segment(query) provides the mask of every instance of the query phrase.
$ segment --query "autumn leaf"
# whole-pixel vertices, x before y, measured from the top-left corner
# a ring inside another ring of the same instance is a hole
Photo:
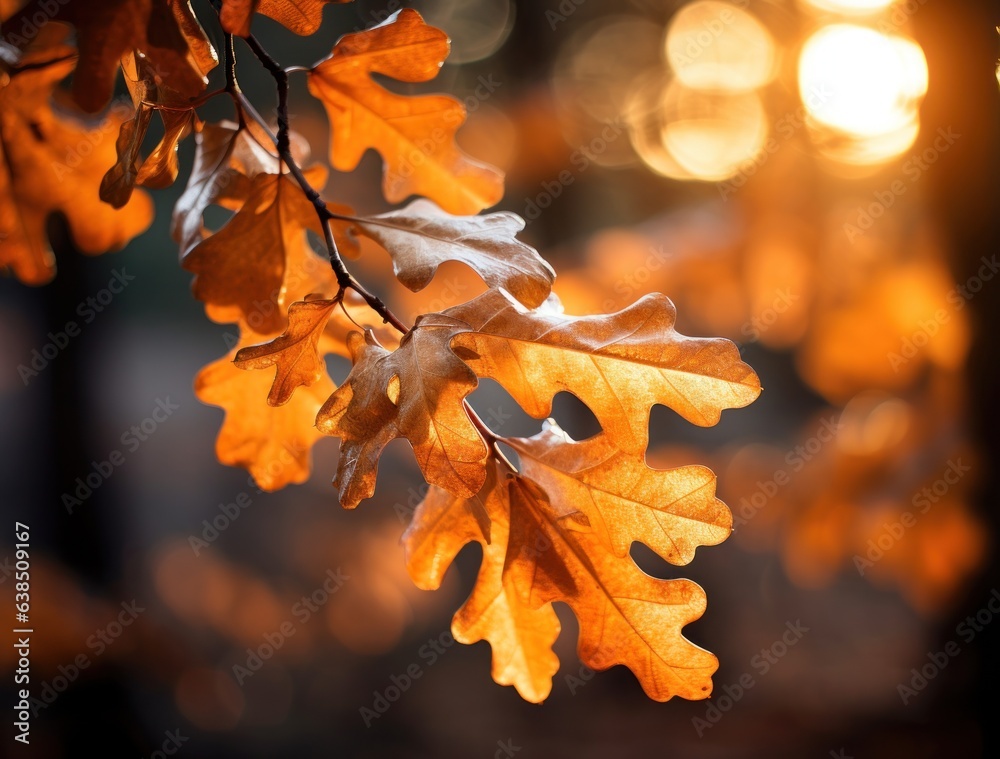
[[[177,145],[190,133],[196,117],[189,99],[157,81],[155,74],[147,59],[130,54],[122,60],[123,73],[136,110],[133,117],[122,124],[116,144],[118,159],[105,175],[101,183],[100,194],[102,199],[117,208],[126,204],[136,184],[159,190],[172,184],[178,173]],[[139,153],[154,111],[159,113],[164,126],[164,133],[156,147],[145,160],[141,160]]]
[[[533,608],[558,600],[568,603],[580,622],[579,657],[584,664],[599,671],[622,663],[634,672],[648,697],[663,702],[675,696],[691,699],[708,698],[712,689],[711,677],[719,665],[715,656],[684,639],[681,628],[702,616],[707,605],[703,589],[687,579],[663,580],[646,576],[629,557],[617,558],[593,532],[581,527],[581,519],[561,489],[547,494],[529,480],[517,478],[510,482],[510,534],[503,582],[513,584],[523,601]]]
[[[169,80],[174,90],[193,97],[205,89],[207,76],[217,59],[187,0],[91,0],[86,3],[78,2],[59,3],[52,19],[72,24],[76,30],[79,61],[73,81],[73,96],[79,106],[89,112],[97,112],[106,105],[112,95],[121,57],[133,49],[141,50],[161,80]],[[18,13],[10,19],[14,28],[21,28],[25,21],[35,25],[34,17],[22,19]],[[29,16],[33,14],[51,20],[30,3],[21,11]]]
[[[285,313],[289,304],[311,292],[322,292],[322,287],[311,290],[289,299],[286,276],[291,270],[292,262],[313,256],[305,233],[310,229],[320,234],[319,220],[314,208],[297,185],[282,175],[260,174],[251,181],[250,194],[243,206],[223,228],[194,247],[183,259],[183,266],[196,275],[192,286],[195,297],[205,302],[209,315],[217,321],[245,321],[254,331],[264,334],[279,332],[285,328]]]
[[[317,418],[317,427],[326,434],[341,437],[341,454],[335,481],[343,507],[353,508],[374,493],[378,460],[385,445],[397,436],[409,440],[425,480],[457,495],[469,498],[480,490],[485,479],[486,445],[470,418],[464,404],[464,398],[478,386],[472,371],[448,348],[448,342],[457,331],[468,328],[464,323],[440,314],[421,316],[394,352],[386,351],[371,334],[351,333],[349,343],[354,365],[345,383],[326,401]]]
[[[51,47],[41,51],[29,51],[21,63],[32,67],[12,74],[0,91],[0,240],[0,268],[10,268],[26,284],[44,284],[55,275],[55,259],[47,241],[46,220],[53,211],[64,213],[76,244],[86,253],[95,254],[118,248],[150,226],[153,206],[145,194],[136,194],[120,211],[98,201],[98,187],[102,173],[115,161],[114,136],[126,115],[115,109],[98,124],[87,125],[54,113],[50,100],[55,86],[73,70],[72,47]]]
[[[585,513],[606,547],[619,557],[627,557],[632,541],[642,542],[672,564],[689,564],[698,545],[716,545],[731,534],[732,516],[727,506],[715,497],[716,476],[705,466],[687,466],[669,470],[656,470],[647,466],[642,455],[619,451],[603,433],[580,443],[574,441],[550,419],[544,430],[532,438],[517,438],[504,440],[519,454],[522,473],[550,493],[558,492],[565,501],[573,504]]]
[[[550,603],[533,609],[524,603],[511,583],[504,581],[503,570],[507,550],[509,526],[509,497],[504,472],[497,472],[498,464],[487,466],[487,479],[480,493],[468,499],[457,497],[440,488],[432,487],[415,511],[412,521],[402,538],[408,570],[416,585],[425,590],[436,590],[458,551],[467,543],[477,541],[483,545],[483,558],[476,583],[470,596],[454,616],[452,630],[455,639],[467,645],[487,639],[493,651],[492,677],[498,684],[514,686],[523,698],[534,703],[541,703],[551,692],[552,678],[560,665],[552,647],[560,631],[560,623]]]
[[[424,23],[417,11],[403,8],[377,27],[341,37],[329,57],[315,65],[309,75],[309,91],[324,104],[331,122],[332,134],[330,161],[341,172],[355,169],[367,149],[376,149],[384,159],[383,191],[388,201],[398,203],[415,193],[429,198],[452,214],[473,214],[498,202],[503,194],[502,175],[498,170],[470,159],[454,144],[454,134],[464,121],[466,112],[460,102],[443,94],[409,97],[392,93],[371,79],[375,73],[406,82],[425,82],[435,77],[450,48],[446,34]]]
[[[288,326],[285,332],[277,338],[265,344],[243,348],[236,356],[235,363],[241,369],[260,369],[277,366],[276,377],[267,397],[268,405],[278,406],[288,402],[297,387],[311,385],[320,380],[326,371],[319,345],[331,313],[337,305],[337,301],[328,299],[316,299],[293,303],[288,310]]]
[[[313,385],[299,392],[284,406],[270,407],[264,403],[272,381],[266,372],[244,371],[234,365],[233,360],[240,349],[261,340],[261,336],[244,328],[239,342],[229,354],[203,368],[195,379],[195,395],[204,403],[222,407],[225,411],[225,418],[216,441],[216,452],[220,463],[246,468],[260,487],[268,491],[275,491],[290,483],[302,483],[309,477],[312,445],[323,436],[313,427],[316,412],[335,387],[326,373]]]
[[[472,329],[455,335],[451,344],[478,376],[495,379],[536,419],[550,416],[552,399],[559,391],[571,391],[591,408],[612,442],[624,451],[642,454],[648,442],[648,415],[653,404],[667,405],[693,424],[705,426],[717,423],[722,409],[746,406],[760,394],[760,382],[750,367],[740,361],[738,349],[729,340],[685,337],[674,330],[675,310],[668,298],[657,294],[644,297],[631,306],[613,314],[579,317],[550,312],[529,312],[501,290],[490,290],[468,303],[448,310],[447,314],[468,323]]]
[[[279,22],[292,31],[302,36],[314,34],[321,26],[323,5],[333,2],[344,3],[352,0],[223,0],[220,17],[223,28],[226,32],[244,37],[249,35],[253,13],[258,12]]]
[[[277,155],[266,148],[256,139],[251,131],[232,122],[225,121],[206,125],[195,136],[196,149],[193,168],[186,188],[174,207],[171,234],[180,244],[182,255],[204,238],[202,217],[205,210],[212,204],[218,204],[237,211],[250,195],[252,180],[261,174],[279,174],[279,161]]]
[[[513,213],[504,212],[475,216],[456,217],[445,214],[427,200],[417,200],[402,209],[371,217],[352,218],[353,225],[364,235],[379,243],[391,255],[396,276],[410,291],[419,292],[431,281],[441,263],[449,260],[462,262],[477,272],[490,287],[503,287],[527,307],[537,307],[548,297],[555,275],[551,267],[534,249],[515,239],[515,234],[524,228],[524,221]]]

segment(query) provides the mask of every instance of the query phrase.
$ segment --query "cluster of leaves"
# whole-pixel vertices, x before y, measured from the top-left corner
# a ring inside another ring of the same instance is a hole
[[[682,628],[705,612],[706,594],[692,581],[655,579],[638,570],[628,552],[638,540],[676,566],[689,563],[698,545],[716,545],[731,533],[732,514],[715,496],[715,475],[701,466],[654,470],[645,463],[650,409],[661,403],[696,425],[715,425],[723,409],[745,406],[761,392],[758,379],[728,340],[687,338],[674,331],[675,308],[663,295],[651,295],[614,314],[567,316],[551,291],[555,273],[536,251],[515,238],[525,222],[511,213],[477,214],[502,198],[502,174],[462,153],[453,140],[466,115],[460,103],[448,96],[403,96],[385,89],[372,75],[417,83],[433,78],[449,52],[449,39],[411,10],[402,10],[374,28],[342,36],[328,57],[309,68],[283,69],[249,32],[253,12],[265,13],[301,35],[318,29],[323,3],[318,0],[224,0],[213,5],[226,36],[224,90],[206,94],[209,73],[219,60],[189,5],[181,0],[102,0],[86,4],[50,2],[56,21],[28,40],[5,37],[0,224],[9,238],[0,261],[27,282],[42,283],[54,274],[42,224],[48,211],[63,210],[80,247],[95,251],[121,244],[149,224],[149,200],[134,187],[163,187],[177,178],[177,143],[193,133],[197,150],[191,177],[174,211],[172,232],[210,319],[239,325],[240,340],[229,354],[201,370],[195,381],[197,396],[227,412],[216,445],[220,462],[246,467],[263,488],[274,489],[308,478],[311,446],[325,434],[341,439],[335,484],[346,509],[374,495],[380,453],[395,438],[407,439],[430,489],[403,538],[407,567],[418,587],[436,589],[456,553],[469,541],[483,544],[483,562],[475,589],[453,620],[457,640],[491,642],[494,679],[536,702],[547,697],[558,662],[551,647],[561,629],[551,602],[566,601],[580,620],[580,659],[596,670],[626,664],[652,699],[708,697],[717,659],[683,637]],[[351,171],[369,148],[383,156],[383,195],[392,202],[424,196],[393,212],[364,217],[320,197],[325,168],[302,165],[309,153],[288,127],[289,74],[302,71],[331,121],[330,164]],[[345,262],[358,254],[357,237],[366,237],[389,252],[399,284],[420,292],[446,260],[464,263],[489,287],[471,301],[403,323],[350,273]],[[603,428],[599,436],[574,442],[550,420],[533,438],[503,438],[488,428],[466,400],[481,378],[493,378],[534,418],[547,419],[555,394],[566,390],[588,404]],[[107,117],[119,129],[113,157],[105,144],[60,180],[47,175],[45,151],[59,153],[75,137],[71,121],[51,110],[53,89],[75,68],[71,93],[78,107],[94,112],[107,106],[120,65],[135,107],[127,117]],[[238,87],[235,37],[274,76],[278,94],[277,129],[273,132]],[[215,93],[233,98],[237,120],[203,125],[195,109]],[[324,359],[329,353],[348,357],[354,366],[340,388],[329,378]],[[163,119],[164,137],[146,157],[141,146],[154,111]],[[213,204],[234,213],[215,233],[205,227],[203,213]],[[46,3],[28,3],[4,27],[16,30]],[[75,28],[78,54],[69,49],[51,29]],[[326,257],[312,251],[309,232],[326,241]],[[516,467],[500,447],[516,452]]]

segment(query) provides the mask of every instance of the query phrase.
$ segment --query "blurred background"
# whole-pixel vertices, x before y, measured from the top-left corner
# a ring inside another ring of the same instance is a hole
[[[169,238],[170,211],[185,182],[155,194],[157,221],[123,251],[91,259],[76,252],[59,218],[50,223],[60,273],[41,289],[0,280],[0,501],[7,526],[0,556],[13,558],[13,520],[32,526],[33,696],[41,700],[26,755],[63,758],[99,745],[104,756],[323,757],[755,757],[984,756],[995,743],[1000,649],[1000,574],[997,561],[998,365],[993,337],[1000,301],[1000,107],[996,2],[932,0],[437,0],[362,0],[326,8],[322,31],[302,39],[260,16],[254,30],[283,64],[309,64],[327,54],[338,35],[375,24],[402,6],[414,6],[453,37],[452,58],[429,88],[462,98],[470,115],[458,138],[468,152],[507,171],[506,208],[529,220],[523,236],[560,272],[555,287],[569,313],[611,312],[654,290],[674,299],[681,333],[734,339],[765,387],[759,401],[702,430],[657,407],[651,417],[650,465],[709,464],[736,519],[736,533],[679,571],[638,545],[633,557],[650,575],[691,577],[706,589],[709,611],[684,634],[721,658],[712,700],[651,703],[627,669],[592,674],[575,658],[577,623],[561,607],[560,669],[545,705],[533,706],[490,679],[490,647],[452,644],[449,621],[474,582],[480,548],[467,546],[437,593],[417,591],[405,572],[398,539],[424,489],[412,456],[399,441],[390,446],[375,498],[354,512],[341,512],[329,481],[336,467],[336,441],[319,442],[309,483],[265,494],[243,472],[218,465],[213,446],[223,414],[193,398],[192,377],[232,346],[234,329],[207,321]],[[379,157],[369,154],[354,174],[331,173],[327,195],[365,212],[382,211]],[[394,303],[407,317],[462,302],[483,286],[459,265],[444,269],[424,296]],[[503,435],[532,434],[537,428],[496,385],[485,383],[472,399],[486,421]],[[292,126],[325,157],[327,118],[296,79]],[[20,371],[90,299],[98,299],[80,334],[25,383]],[[554,416],[577,439],[596,432],[594,418],[571,397],[558,398]],[[275,102],[269,78],[243,53],[239,78],[265,114]],[[384,254],[372,250],[351,266],[376,285],[389,271]],[[1,653],[3,703],[14,703],[11,646]],[[102,296],[116,272],[135,278],[113,299]],[[97,467],[116,449],[125,459],[106,477]],[[210,103],[205,120],[232,117],[228,103]],[[5,603],[14,597],[7,561],[0,575]],[[186,141],[180,164],[190,168],[193,145]]]

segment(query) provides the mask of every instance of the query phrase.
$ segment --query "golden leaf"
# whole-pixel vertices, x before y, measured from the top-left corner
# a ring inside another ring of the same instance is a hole
[[[428,197],[450,213],[473,214],[498,202],[503,194],[502,175],[498,170],[469,158],[454,144],[454,134],[465,120],[465,109],[458,100],[442,95],[407,97],[392,93],[375,82],[371,74],[380,74],[405,82],[425,82],[435,77],[450,48],[446,34],[424,23],[417,11],[403,8],[377,27],[341,37],[329,57],[314,66],[308,80],[310,92],[324,103],[332,125],[331,164],[341,172],[355,169],[367,149],[376,149],[384,159],[383,191],[387,200],[397,204],[413,193]]]
[[[430,282],[441,263],[451,260],[462,262],[477,272],[490,287],[503,287],[527,307],[537,307],[548,297],[555,275],[552,268],[534,249],[515,239],[516,233],[524,228],[524,221],[515,214],[504,212],[478,216],[450,217],[428,201],[418,199],[403,209],[371,217],[353,218],[352,222],[361,233],[379,243],[391,255],[396,276],[411,291],[420,291]]]
[[[659,294],[646,296],[627,308],[609,315],[575,317],[551,312],[528,312],[502,290],[491,290],[468,303],[448,310],[446,314],[469,323],[472,330],[456,334],[451,344],[478,376],[496,379],[532,417],[545,418],[550,415],[552,398],[559,391],[570,391],[589,406],[614,444],[627,452],[642,453],[648,442],[648,415],[653,404],[667,405],[689,421],[702,426],[717,424],[722,409],[746,406],[760,394],[760,382],[751,368],[740,360],[737,348],[729,340],[685,337],[674,330],[675,310],[669,299]]]
[[[55,62],[15,73],[0,90],[0,239],[0,269],[9,268],[26,284],[44,284],[55,275],[55,260],[47,239],[45,223],[53,211],[64,213],[76,244],[86,253],[95,254],[120,247],[146,229],[152,221],[153,206],[146,194],[137,194],[119,211],[98,201],[98,188],[101,174],[114,160],[114,136],[125,115],[114,111],[91,129],[54,113],[49,100],[55,86],[74,69],[73,60],[60,60],[73,52],[70,47],[53,47],[41,52],[28,52],[22,60],[22,65]]]
[[[323,405],[316,422],[322,432],[342,438],[341,453],[335,483],[340,489],[341,505],[351,509],[374,493],[378,459],[386,443],[397,437],[405,437],[410,443],[425,479],[456,495],[470,497],[480,490],[485,479],[486,445],[468,415],[463,399],[479,384],[474,374],[448,347],[449,338],[468,325],[440,314],[422,315],[395,351],[389,352],[378,343],[371,331],[351,333],[349,343],[354,365],[345,383]]]

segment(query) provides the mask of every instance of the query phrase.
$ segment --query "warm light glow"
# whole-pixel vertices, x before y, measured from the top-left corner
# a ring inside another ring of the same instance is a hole
[[[928,88],[928,68],[922,49],[913,41],[897,36],[889,36],[866,27],[839,24],[825,27],[813,35],[804,45],[799,64],[799,84],[801,96],[811,119],[812,136],[824,154],[843,162],[859,165],[877,164],[902,153],[913,144],[919,131],[919,105]]]
[[[875,136],[895,131],[912,120],[920,98],[926,93],[928,78],[926,61],[920,47],[913,42],[899,37],[890,37],[868,28],[850,25],[832,25],[822,29],[811,37],[804,46],[799,65],[799,86],[806,107],[814,118],[826,125],[859,136]]]
[[[730,4],[711,0],[704,0],[687,5],[675,15],[666,35],[666,57],[678,79],[689,87],[730,91],[743,91],[757,88],[768,82],[774,74],[776,53],[773,40],[765,27],[752,14]]]
[[[708,181],[722,181],[736,174],[741,164],[752,158],[763,148],[768,132],[765,112],[760,97],[754,93],[740,94],[715,94],[691,90],[676,81],[671,83],[664,97],[664,125],[661,130],[661,139],[664,146],[681,167],[696,178]]]
[[[869,13],[886,9],[893,4],[896,0],[805,0],[806,4],[818,9],[846,13]]]

